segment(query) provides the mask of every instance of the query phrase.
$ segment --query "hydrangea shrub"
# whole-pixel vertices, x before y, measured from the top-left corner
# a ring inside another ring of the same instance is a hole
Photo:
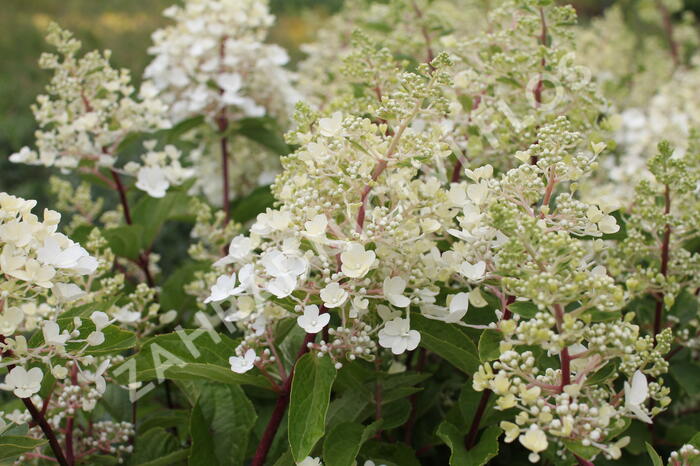
[[[588,24],[578,24],[575,8],[548,0],[351,0],[317,32],[317,42],[304,46],[305,58],[292,69],[285,50],[265,40],[274,19],[265,0],[187,0],[164,11],[170,22],[144,46],[153,57],[137,90],[128,71],[113,68],[109,52],[81,52],[81,42],[53,23],[46,40],[55,51],[42,56],[39,64],[53,76],[32,110],[37,120],[36,143],[9,156],[13,162],[54,167],[52,207],[37,215],[36,202],[0,192],[0,391],[0,457],[15,464],[254,465],[513,465],[700,464],[699,292],[700,288],[700,147],[698,97],[700,54],[697,22],[675,0],[643,0],[613,7]]]

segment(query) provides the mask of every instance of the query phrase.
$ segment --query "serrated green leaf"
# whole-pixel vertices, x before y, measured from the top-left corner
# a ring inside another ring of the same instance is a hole
[[[387,443],[379,441],[373,439],[366,442],[361,449],[361,453],[365,458],[370,458],[377,464],[389,466],[420,466],[420,462],[416,458],[415,453],[411,448],[404,444],[400,443]]]
[[[365,428],[362,424],[351,422],[339,424],[332,428],[324,438],[323,447],[323,458],[325,466],[352,466],[358,453],[359,453],[362,443],[362,439]]]
[[[102,233],[115,255],[133,260],[137,260],[142,249],[142,239],[145,231],[141,225],[134,224],[117,227],[105,230]]]
[[[562,441],[568,450],[581,457],[590,460],[597,454],[601,451],[597,448],[592,446],[586,446],[582,445],[580,441],[564,439]]]
[[[128,464],[136,466],[153,461],[159,460],[163,457],[174,451],[179,449],[179,442],[173,435],[161,427],[156,427],[138,436],[136,440],[136,447],[132,456],[131,456]]]
[[[239,465],[244,464],[250,431],[255,424],[257,417],[254,407],[241,388],[233,385],[207,384],[202,387],[197,403],[193,407],[190,419],[190,428],[192,443],[189,459],[189,465],[196,466]]]
[[[325,430],[325,421],[330,399],[331,388],[336,375],[336,370],[332,361],[327,357],[320,357],[307,353],[299,359],[295,366],[291,391],[288,421],[288,434],[289,442],[294,458],[298,462],[303,460],[311,451],[318,440],[323,437]]]
[[[421,333],[421,346],[437,354],[465,373],[470,374],[478,370],[480,363],[477,353],[477,349],[472,341],[463,333],[456,329],[454,325],[439,321],[427,318],[419,314],[415,313],[411,317],[411,323],[412,327]]]

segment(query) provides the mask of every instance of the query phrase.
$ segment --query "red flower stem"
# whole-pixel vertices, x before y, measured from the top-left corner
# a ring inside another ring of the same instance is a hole
[[[567,346],[560,352],[561,374],[560,392],[563,388],[571,383],[571,377],[570,366],[571,358]],[[554,307],[557,329],[561,332],[564,318],[564,310],[560,304],[555,304]]]
[[[223,185],[222,208],[225,214],[225,226],[230,220],[230,208],[229,159],[228,139],[225,133],[228,127],[228,120],[222,111],[221,115],[217,120],[218,128],[222,134],[220,140],[220,145],[222,161],[222,177]]]
[[[109,169],[114,180],[117,191],[118,192],[123,211],[124,218],[128,226],[133,224],[131,213],[126,194],[126,190],[122,182],[118,172],[113,169]],[[142,251],[134,262],[137,264],[144,274],[147,284],[152,288],[156,285],[149,269],[149,251]]]
[[[67,462],[56,436],[53,430],[46,420],[46,419],[42,411],[38,410],[30,398],[20,398],[32,417],[35,425],[39,425],[42,431],[47,439],[59,465],[64,466],[73,466]],[[4,351],[0,351],[0,357],[9,357],[13,354],[11,350]],[[0,333],[0,343],[5,344],[5,336]],[[7,366],[9,372],[16,367],[13,363]]]
[[[21,398],[22,401],[36,423],[39,426],[46,437],[59,465],[64,466],[72,466],[73,463],[69,463],[64,455],[56,436],[53,430],[46,420],[46,419],[36,407],[30,398]]]

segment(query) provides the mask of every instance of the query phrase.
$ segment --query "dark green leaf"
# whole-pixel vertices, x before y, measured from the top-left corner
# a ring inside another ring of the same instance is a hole
[[[219,341],[214,341],[209,333],[197,330],[183,330],[183,335],[191,340],[190,345],[197,351],[193,353],[184,340],[176,333],[164,334],[153,337],[145,342],[140,352],[112,370],[111,373],[121,384],[163,378],[177,380],[199,378],[227,384],[244,384],[270,389],[270,382],[262,376],[250,373],[238,374],[231,371],[228,361],[229,357],[235,354],[237,342],[224,335],[214,333]]]
[[[207,384],[202,386],[202,390],[196,404],[192,410],[190,421],[190,428],[192,443],[189,464],[195,466],[242,465],[245,460],[249,434],[255,423],[257,417],[254,407],[240,387],[233,385]]]
[[[239,134],[268,148],[277,155],[286,155],[290,153],[289,147],[284,140],[283,133],[273,118],[265,117],[259,118],[246,118],[239,120],[232,130],[232,134]],[[231,150],[235,150],[234,146]]]
[[[537,306],[531,302],[527,301],[516,301],[508,306],[508,309],[517,314],[529,319],[534,317],[538,310]]]
[[[659,455],[651,445],[647,442],[645,442],[645,444],[646,450],[652,462],[652,466],[663,466],[663,462],[660,456]]]
[[[503,337],[501,332],[497,330],[488,329],[481,333],[478,346],[479,357],[482,362],[488,362],[497,359],[500,355],[500,342],[502,341]]]
[[[288,423],[288,432],[289,442],[294,458],[298,462],[303,460],[311,451],[318,440],[323,437],[325,430],[325,421],[330,399],[331,388],[336,375],[336,370],[332,361],[327,357],[318,357],[307,352],[296,364],[294,371],[290,400]]]
[[[323,458],[325,466],[352,466],[359,451],[362,445],[362,437],[366,427],[358,423],[349,422],[339,424],[332,428],[325,438],[323,444]]]
[[[137,260],[143,247],[142,239],[145,231],[141,225],[127,225],[105,230],[102,233],[115,255],[133,260]]]
[[[237,222],[244,223],[254,219],[258,214],[273,206],[274,201],[274,197],[271,192],[269,186],[262,186],[257,188],[245,197],[237,199],[231,206],[231,218]]]
[[[478,369],[480,362],[477,355],[477,349],[472,341],[452,324],[448,324],[444,322],[426,318],[420,314],[414,313],[411,318],[412,327],[421,333],[421,340],[420,345],[444,358],[454,366],[468,374],[475,372]]]

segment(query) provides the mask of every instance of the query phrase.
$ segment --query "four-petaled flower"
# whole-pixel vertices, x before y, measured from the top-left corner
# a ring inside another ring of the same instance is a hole
[[[381,329],[378,334],[379,338],[379,343],[382,347],[391,349],[392,353],[397,355],[403,353],[407,350],[412,350],[416,348],[420,341],[420,332],[410,329],[409,319],[395,318],[385,324],[384,328]]]
[[[233,372],[241,374],[246,372],[252,369],[254,365],[256,359],[256,355],[254,349],[248,349],[245,353],[243,357],[233,356],[229,358],[229,363]]]
[[[41,369],[37,367],[32,368],[28,370],[20,366],[16,366],[8,373],[3,384],[0,384],[0,389],[11,391],[19,398],[29,398],[40,390],[43,377],[43,373]]]
[[[303,315],[297,317],[297,324],[308,333],[313,334],[317,333],[323,329],[330,321],[330,314],[326,313],[320,314],[318,306],[314,305],[305,306]]]

